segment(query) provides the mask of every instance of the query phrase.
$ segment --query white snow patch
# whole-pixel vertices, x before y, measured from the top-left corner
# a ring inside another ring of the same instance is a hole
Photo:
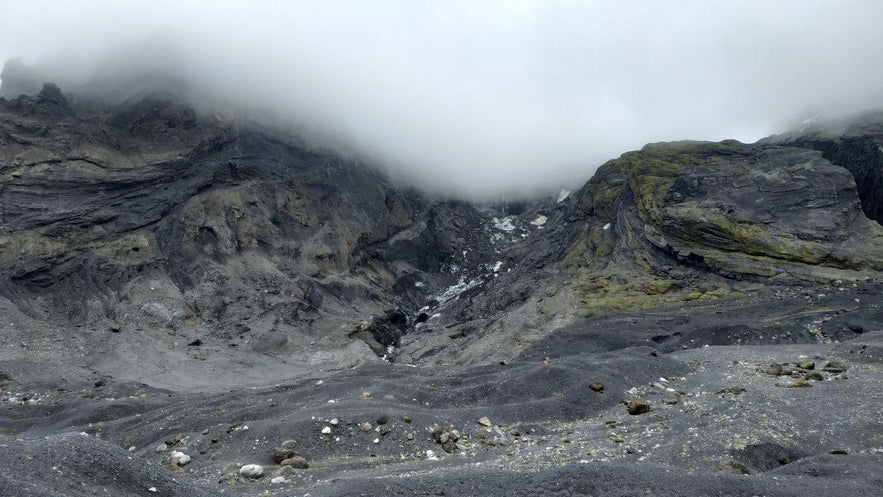
[[[458,282],[447,289],[442,294],[438,296],[437,300],[441,303],[446,302],[458,296],[462,292],[472,288],[480,284],[480,280],[475,279],[475,280],[466,281],[465,277],[461,277]]]
[[[606,223],[603,227],[602,229],[605,230],[609,230],[611,226],[611,224],[610,223]]]
[[[562,189],[559,194],[557,199],[557,203],[560,203],[565,200],[570,196],[571,192],[568,190]]]
[[[507,216],[502,218],[498,218],[494,217],[492,220],[495,228],[502,231],[509,232],[514,231],[516,228],[513,222],[515,218],[512,216]]]
[[[546,224],[546,223],[548,219],[547,217],[543,215],[539,215],[535,220],[531,221],[531,223],[529,224],[539,227],[541,227]]]
[[[498,273],[502,267],[503,263],[502,261],[497,261],[492,268],[492,269],[494,273]]]
[[[420,281],[416,281],[418,282],[415,282],[415,287],[419,288],[423,288],[425,285],[426,284]]]

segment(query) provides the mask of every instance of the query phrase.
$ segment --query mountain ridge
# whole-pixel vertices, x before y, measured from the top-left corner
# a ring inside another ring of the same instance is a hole
[[[844,483],[827,472],[881,467],[877,391],[882,375],[883,228],[872,219],[881,200],[878,125],[870,118],[840,135],[807,130],[747,144],[734,141],[651,144],[605,163],[579,191],[509,207],[445,200],[402,185],[349,157],[309,147],[297,137],[220,114],[203,114],[169,96],[151,95],[118,105],[80,99],[46,83],[38,95],[0,100],[0,329],[0,386],[7,409],[0,420],[0,464],[47,475],[46,483],[0,478],[0,494],[86,496],[115,478],[132,480],[114,489],[121,495],[140,495],[151,486],[171,495],[209,495],[220,487],[232,495],[354,494],[440,490],[455,482],[465,495],[484,495],[487,487],[518,495],[520,471],[528,470],[537,489],[559,480],[574,494],[644,495],[635,485],[666,495],[712,495],[733,489],[774,494],[782,477],[795,485],[794,495],[821,495]],[[239,475],[247,460],[288,479],[281,486]],[[284,446],[308,460],[310,469],[286,470],[274,457]],[[882,484],[869,472],[849,478],[848,487],[868,494]],[[65,450],[78,454],[63,467],[82,488],[55,472]],[[188,465],[168,454],[172,447],[193,457]],[[37,455],[32,463],[16,459],[20,453]],[[108,464],[87,463],[100,455]]]

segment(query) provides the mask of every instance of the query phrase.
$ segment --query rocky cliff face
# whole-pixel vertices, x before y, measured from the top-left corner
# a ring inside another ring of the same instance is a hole
[[[876,181],[880,168],[879,129],[869,117],[837,139],[800,135],[759,144],[689,142],[651,145],[605,164],[581,190],[551,202],[530,204],[517,216],[433,198],[393,184],[362,164],[308,147],[293,136],[217,114],[203,116],[169,96],[153,95],[116,106],[82,99],[71,104],[55,85],[47,84],[37,96],[3,101],[0,123],[0,264],[3,296],[40,323],[71,323],[94,332],[123,329],[153,343],[166,343],[165,333],[194,346],[189,354],[203,361],[219,348],[241,347],[249,353],[269,354],[286,364],[313,361],[324,350],[329,365],[385,356],[407,362],[478,362],[509,357],[545,334],[582,316],[739,296],[763,286],[868,279],[883,268],[883,229],[864,214],[873,215],[881,197]]]
[[[584,299],[611,293],[618,299],[658,300],[671,292],[676,300],[717,298],[737,290],[740,281],[776,283],[862,279],[883,269],[883,229],[863,215],[853,176],[845,169],[825,160],[820,153],[801,149],[724,142],[719,144],[705,143],[654,144],[605,164],[581,192],[580,214],[585,221],[583,234],[573,247],[567,262],[582,267],[579,285]]]
[[[848,170],[855,179],[863,211],[867,217],[878,222],[883,222],[883,112],[867,112],[857,118],[836,124],[814,124],[806,127],[802,130],[774,136],[762,141],[766,143],[798,147],[820,151],[825,159]]]
[[[731,141],[720,143],[685,142],[650,145],[605,164],[574,197],[539,211],[550,221],[505,255],[507,273],[480,281],[480,291],[442,307],[439,319],[444,338],[413,337],[406,341],[406,352],[416,357],[455,362],[504,358],[557,328],[585,316],[747,296],[762,289],[876,279],[883,268],[883,229],[864,215],[859,191],[865,191],[872,203],[881,198],[864,184],[859,190],[850,170],[830,162],[818,151],[767,144],[749,145]],[[459,343],[456,348],[444,343],[449,336]]]
[[[166,332],[181,341],[202,343],[198,357],[211,347],[243,346],[258,353],[303,360],[320,348],[333,350],[360,338],[371,346],[351,351],[349,362],[383,353],[413,321],[428,295],[453,284],[452,262],[466,269],[489,257],[490,236],[484,236],[486,216],[465,203],[434,200],[409,189],[398,188],[373,170],[334,154],[310,149],[293,137],[218,115],[198,116],[194,110],[167,97],[152,96],[115,107],[87,101],[71,105],[55,85],[46,85],[39,95],[0,102],[0,262],[2,294],[26,314],[47,323],[70,324],[101,332],[111,329],[164,342]],[[390,315],[400,316],[392,328],[385,322]]]

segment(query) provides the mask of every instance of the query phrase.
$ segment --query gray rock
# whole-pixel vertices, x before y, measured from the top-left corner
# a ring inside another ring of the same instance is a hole
[[[249,464],[242,466],[239,470],[239,475],[245,478],[256,479],[262,477],[264,473],[264,469],[261,465],[253,464]]]
[[[811,370],[815,369],[815,364],[813,361],[809,360],[803,360],[799,362],[798,361],[797,366],[798,368],[806,370]]]
[[[177,451],[173,451],[170,455],[170,463],[177,466],[184,466],[190,463],[191,457],[183,452]]]
[[[826,363],[822,370],[826,372],[833,373],[837,373],[837,374],[846,372],[848,370],[848,366],[843,362],[834,360],[835,361],[830,361]]]
[[[439,427],[435,427],[432,432],[432,438],[436,443],[441,445],[443,450],[448,453],[454,453],[458,452],[457,442],[459,439],[459,433],[455,430],[450,430]]]
[[[298,472],[295,467],[289,466],[282,466],[274,472],[274,476],[280,476],[288,478],[296,476]]]
[[[287,459],[291,458],[297,455],[296,451],[290,448],[280,447],[276,447],[273,452],[273,460],[278,464],[282,462]]]
[[[286,466],[291,467],[297,469],[309,469],[309,462],[304,457],[297,455],[293,456],[285,459],[279,462],[281,466]]]
[[[636,400],[628,402],[627,407],[628,413],[631,415],[638,415],[650,412],[651,408],[650,404],[646,401],[640,400]]]
[[[773,363],[765,369],[765,373],[774,376],[778,376],[783,375],[783,366],[778,363]]]

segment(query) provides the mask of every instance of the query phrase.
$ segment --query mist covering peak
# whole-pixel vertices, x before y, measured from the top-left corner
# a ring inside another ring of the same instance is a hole
[[[395,177],[425,189],[479,201],[577,188],[604,160],[647,143],[679,139],[755,141],[810,116],[879,107],[883,101],[883,32],[877,26],[883,12],[880,2],[854,1],[848,7],[821,2],[742,2],[732,5],[681,6],[654,2],[632,2],[625,6],[503,0],[476,5],[464,2],[419,5],[393,1],[365,3],[344,1],[246,5],[230,1],[214,2],[211,9],[194,3],[133,1],[106,5],[44,2],[13,3],[5,12],[17,21],[0,32],[0,59],[24,57],[7,65],[1,93],[38,92],[43,82],[54,81],[63,91],[119,101],[159,89],[183,96],[198,109],[226,111],[291,129],[317,143],[366,159]]]

